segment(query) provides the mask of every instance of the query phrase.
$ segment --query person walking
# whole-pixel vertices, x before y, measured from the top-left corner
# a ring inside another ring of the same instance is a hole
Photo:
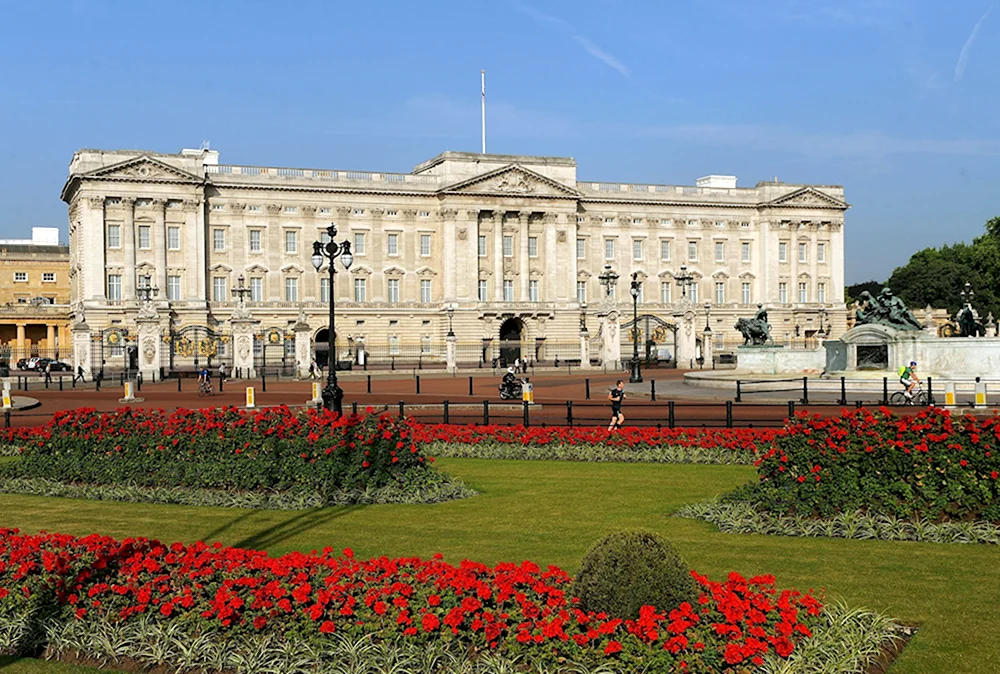
[[[52,381],[51,370],[51,362],[45,366],[45,377],[44,381],[46,385]]]
[[[621,427],[625,419],[622,410],[622,404],[626,396],[624,389],[624,380],[618,380],[615,387],[609,392],[608,399],[611,403],[612,413],[608,431],[617,430]]]
[[[224,382],[228,375],[227,369],[225,363],[220,363],[218,370],[218,374],[220,382]]]
[[[73,383],[76,383],[78,381],[82,383],[85,381],[84,376],[84,371],[82,365],[78,365],[75,378],[74,377]]]

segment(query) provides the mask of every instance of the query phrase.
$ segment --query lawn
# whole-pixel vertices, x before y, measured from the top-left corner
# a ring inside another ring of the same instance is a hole
[[[302,512],[253,511],[93,502],[1,494],[2,525],[75,534],[98,532],[118,537],[142,535],[169,541],[213,540],[277,552],[350,546],[361,556],[444,554],[450,562],[465,557],[485,562],[529,559],[575,571],[585,550],[602,535],[617,528],[641,527],[659,531],[674,540],[691,566],[718,579],[731,569],[747,574],[774,573],[780,587],[826,588],[829,597],[843,597],[850,605],[872,607],[923,628],[890,672],[917,674],[973,672],[994,673],[1000,660],[1000,641],[987,635],[1000,633],[1000,551],[997,547],[825,539],[721,535],[708,523],[669,517],[671,512],[686,502],[702,500],[732,489],[755,475],[752,466],[621,464],[443,459],[436,464],[481,492],[479,497],[433,505],[354,506]],[[0,659],[0,667],[13,674],[22,672],[81,673],[87,670],[27,660]]]

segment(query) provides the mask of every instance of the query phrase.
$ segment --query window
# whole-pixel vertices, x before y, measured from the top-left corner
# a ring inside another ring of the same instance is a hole
[[[778,250],[778,262],[787,262],[787,242],[780,242]]]
[[[741,242],[741,261],[746,263],[751,261],[751,242]]]
[[[226,279],[223,277],[213,277],[212,282],[212,300],[215,302],[224,302],[227,300],[226,285]]]
[[[534,302],[539,302],[539,280],[529,280],[529,301]]]
[[[225,229],[213,229],[212,236],[213,234],[213,251],[225,251]]]
[[[420,348],[421,354],[431,354],[431,338],[427,335],[423,335],[421,338],[421,344]]]
[[[109,224],[107,229],[108,237],[107,248],[121,248],[121,229],[120,225],[114,224]]]
[[[577,281],[576,287],[576,291],[577,301],[582,304],[587,302],[587,286],[586,281]]]
[[[808,302],[808,294],[807,283],[801,281],[798,285],[798,300],[800,303],[804,303]]]
[[[478,280],[478,301],[483,302],[488,301],[488,284],[486,280]]]
[[[261,206],[259,205],[248,205],[247,210],[249,212],[261,212]]]
[[[605,224],[613,224],[614,222],[614,218],[610,216],[606,216],[604,219]]]
[[[169,250],[180,250],[180,227],[167,227],[167,246]]]
[[[632,224],[635,225],[641,225],[642,223],[642,219],[640,218],[633,218],[632,220]]]
[[[320,214],[330,214],[332,210],[328,207],[322,207],[318,210]]]
[[[725,304],[725,282],[715,282],[715,304]]]
[[[660,302],[664,304],[668,304],[672,301],[671,297],[672,291],[672,283],[668,281],[663,281],[660,285]]]
[[[699,301],[698,296],[698,286],[697,282],[693,282],[689,287],[688,294],[689,298],[692,303],[696,303]]]
[[[289,277],[285,279],[285,302],[298,302],[298,277]]]
[[[798,243],[798,262],[807,262],[807,243]]]
[[[399,249],[398,244],[399,236],[396,232],[388,234],[387,247],[387,254],[391,256],[395,256],[399,255]]]
[[[28,279],[27,272],[23,272],[17,271],[19,272],[14,272],[14,282],[23,282],[21,283],[27,282]]]
[[[697,261],[697,242],[691,240],[688,244],[688,261]]]
[[[120,301],[122,298],[122,275],[108,275],[107,282],[108,299],[111,301]]]
[[[320,278],[320,301],[324,303],[328,303],[330,299],[330,287],[329,278]]]
[[[252,229],[248,231],[249,237],[249,252],[262,252],[262,242],[261,230]]]
[[[430,217],[430,212],[428,211],[420,211],[418,215],[422,218],[426,218]]]
[[[390,303],[399,303],[399,279],[388,279],[387,284],[387,301]]]
[[[637,261],[641,261],[643,258],[643,240],[637,239],[633,241],[633,260]]]
[[[394,217],[398,216],[398,211],[394,209],[390,209],[385,212],[386,217]]]
[[[533,258],[538,257],[538,241],[537,237],[528,237],[528,255]]]
[[[366,255],[366,237],[364,232],[355,232],[353,239],[354,239],[353,254],[357,256],[361,256]]]
[[[661,240],[661,251],[660,249],[661,257],[660,255],[662,261],[670,261],[671,245],[671,240]]]
[[[576,238],[576,257],[579,259],[585,259],[586,255],[586,239],[582,238]]]
[[[287,213],[292,214],[296,213],[297,209],[295,206],[285,206],[284,208],[284,212]]]
[[[326,244],[330,242],[331,238],[328,232],[322,229],[319,234],[319,239],[322,244]]]
[[[420,279],[420,301],[424,303],[428,303],[432,302],[432,291],[431,280],[427,279]]]
[[[786,282],[780,282],[778,290],[778,297],[779,303],[783,303],[783,304],[788,302],[788,290]]]
[[[250,278],[250,286],[249,284],[250,292],[250,301],[255,302],[263,302],[263,279],[259,277],[255,278]]]
[[[352,215],[359,216],[364,215],[365,211],[364,209],[356,208],[355,207],[352,211]]]
[[[660,219],[659,224],[665,226],[671,226],[673,223],[672,219]]]
[[[43,272],[42,279],[43,283],[51,283],[56,281],[56,276],[55,272]]]
[[[293,254],[297,253],[297,231],[293,230],[285,231],[285,254]]]
[[[366,302],[366,279],[362,278],[356,278],[354,281],[354,301],[359,303]]]
[[[514,289],[512,280],[503,280],[503,301],[508,302],[514,302]]]
[[[826,303],[826,283],[818,283],[817,288],[817,301],[821,303]]]
[[[503,252],[503,257],[513,257],[513,236],[503,236],[502,240]]]
[[[487,256],[487,237],[484,235],[478,235],[478,256],[482,258]]]
[[[221,204],[212,204],[211,209],[211,210],[216,211],[222,211],[225,209],[225,205]]]
[[[821,242],[817,244],[817,262],[822,263],[826,262],[826,242]]]
[[[715,242],[714,248],[715,252],[715,262],[723,262],[725,259],[725,246],[724,242]]]
[[[181,296],[181,277],[177,275],[171,275],[167,277],[167,299],[171,301],[179,301]]]
[[[743,282],[741,285],[741,302],[744,304],[748,304],[752,303],[751,284],[748,282]]]
[[[605,260],[613,260],[615,256],[615,239],[605,239],[604,243],[605,255]]]
[[[388,337],[389,347],[389,355],[400,355],[400,341],[398,335],[392,335]]]
[[[138,228],[138,249],[151,249],[151,230],[149,225],[140,225]]]
[[[718,228],[723,228],[725,225],[725,221],[715,221],[715,226]]]
[[[420,234],[420,255],[426,257],[431,256],[431,236],[428,234]]]

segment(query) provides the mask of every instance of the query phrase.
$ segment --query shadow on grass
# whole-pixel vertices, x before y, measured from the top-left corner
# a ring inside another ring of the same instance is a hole
[[[242,539],[231,544],[234,547],[262,550],[281,544],[294,537],[305,533],[366,507],[361,505],[318,508],[304,511],[251,534]],[[252,517],[262,514],[256,510],[244,513],[207,533],[201,540],[207,542],[213,541],[222,533],[240,523],[252,523]]]

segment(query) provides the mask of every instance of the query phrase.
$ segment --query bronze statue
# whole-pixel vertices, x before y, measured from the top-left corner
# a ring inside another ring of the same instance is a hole
[[[859,298],[860,306],[856,311],[856,318],[855,325],[872,324],[883,325],[901,330],[921,330],[923,327],[901,299],[895,296],[889,288],[885,287],[877,297],[873,297],[868,291],[863,291]]]
[[[976,320],[975,314],[970,304],[966,304],[959,312],[956,317],[959,328],[959,336],[966,337],[972,337],[985,336],[986,331],[982,323]]]
[[[768,317],[767,310],[760,304],[758,304],[758,309],[754,318],[749,319],[739,318],[734,328],[742,334],[744,338],[744,345],[750,343],[755,346],[761,346],[773,341],[770,334],[771,327],[768,322]]]

